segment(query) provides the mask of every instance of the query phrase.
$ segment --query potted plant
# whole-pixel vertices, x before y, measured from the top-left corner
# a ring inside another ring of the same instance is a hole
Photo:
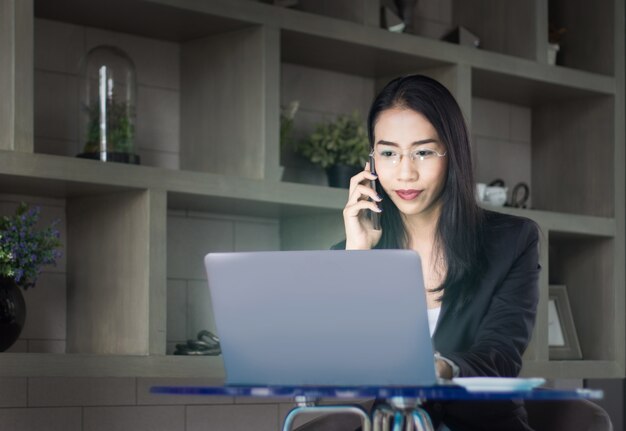
[[[310,161],[326,170],[330,187],[348,188],[350,178],[361,170],[367,161],[369,150],[368,139],[364,124],[358,113],[354,111],[353,115],[340,115],[333,121],[319,124],[312,135],[306,140],[300,142],[297,146],[297,151]]]
[[[131,119],[132,113],[132,107],[124,102],[119,102],[112,98],[106,99],[106,118],[107,126],[106,133],[107,151],[120,161],[128,163],[136,163],[136,157],[133,153],[134,127]],[[98,103],[93,103],[87,108],[88,114],[87,138],[83,151],[78,157],[87,158],[100,159],[100,108]]]
[[[4,351],[16,341],[24,325],[26,313],[25,303],[20,288],[25,290],[34,286],[42,266],[55,263],[60,255],[60,248],[59,232],[56,228],[56,223],[37,231],[35,227],[39,219],[40,209],[36,208],[29,209],[27,205],[23,203],[19,206],[14,216],[5,216],[0,219],[0,351]]]

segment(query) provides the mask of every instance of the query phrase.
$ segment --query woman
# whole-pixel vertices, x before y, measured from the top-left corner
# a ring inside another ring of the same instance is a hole
[[[371,174],[368,163],[363,171],[352,178],[348,201],[343,212],[346,236],[345,249],[404,248],[416,250],[421,256],[433,344],[437,352],[436,371],[443,378],[478,376],[517,377],[522,365],[522,355],[528,344],[534,324],[538,297],[538,228],[531,220],[484,210],[476,205],[469,138],[460,108],[448,90],[436,81],[425,76],[413,75],[395,79],[386,86],[373,102],[368,119],[369,139],[377,175]],[[443,423],[453,430],[461,429],[528,430],[523,403],[511,401],[485,404],[449,403],[426,406],[435,423]],[[375,230],[369,216],[372,211],[380,213],[381,230]],[[375,179],[376,190],[368,185]]]

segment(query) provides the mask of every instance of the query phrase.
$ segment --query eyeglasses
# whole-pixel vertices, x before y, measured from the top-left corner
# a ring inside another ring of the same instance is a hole
[[[370,156],[374,157],[378,166],[389,167],[394,167],[398,166],[402,158],[406,152],[402,152],[389,148],[382,148],[377,150],[375,148],[370,154]],[[432,163],[438,159],[447,155],[447,151],[441,154],[434,150],[430,149],[416,149],[408,151],[408,153],[411,161],[417,166],[426,166]]]

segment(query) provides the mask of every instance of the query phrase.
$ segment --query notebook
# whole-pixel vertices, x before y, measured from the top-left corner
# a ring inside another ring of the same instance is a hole
[[[432,342],[429,333],[426,301],[419,255],[411,250],[373,250],[363,251],[327,250],[320,251],[243,252],[239,253],[211,253],[204,257],[217,332],[220,338],[227,385],[323,386],[395,386],[432,385],[436,383]]]

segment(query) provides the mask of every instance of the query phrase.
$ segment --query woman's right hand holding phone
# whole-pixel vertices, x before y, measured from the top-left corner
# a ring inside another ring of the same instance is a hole
[[[367,163],[364,170],[351,178],[348,202],[344,208],[343,213],[346,237],[346,250],[372,249],[377,244],[381,237],[383,231],[374,229],[372,221],[367,215],[368,211],[382,212],[378,203],[382,200],[374,189],[370,187],[370,181],[377,179],[377,176],[371,173],[369,169],[369,163]]]

